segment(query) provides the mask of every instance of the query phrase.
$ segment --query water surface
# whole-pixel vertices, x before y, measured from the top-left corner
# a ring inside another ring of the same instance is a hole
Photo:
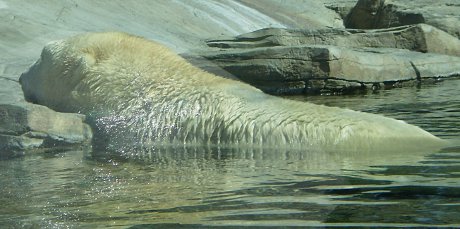
[[[378,152],[336,152],[263,150],[202,148],[204,149],[159,149],[142,152],[142,156],[126,159],[109,156],[103,152],[94,152],[78,149],[72,151],[47,153],[0,161],[0,228],[172,228],[182,226],[186,228],[197,228],[205,226],[225,226],[233,228],[264,226],[278,227],[283,226],[342,226],[367,227],[371,226],[460,227],[460,96],[458,92],[460,80],[448,80],[436,85],[388,90],[372,94],[336,97],[326,96],[292,98],[326,105],[344,107],[394,117],[422,127],[436,135],[451,141],[452,145],[439,151],[410,153],[400,152],[389,154]]]

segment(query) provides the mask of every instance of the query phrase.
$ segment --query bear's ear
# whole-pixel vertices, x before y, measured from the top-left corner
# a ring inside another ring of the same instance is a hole
[[[100,62],[107,58],[107,51],[109,51],[104,49],[100,47],[99,48],[96,44],[92,44],[80,50],[83,58],[81,61],[84,61],[81,63],[85,63],[87,66],[91,66]]]
[[[66,79],[63,79],[66,81],[68,89],[73,92],[78,91],[80,87],[82,87],[89,79],[87,78],[92,67],[96,64],[96,60],[92,54],[85,52],[81,50],[76,51],[74,50],[66,56],[66,62],[72,64],[67,64],[64,76],[66,76]]]
[[[84,51],[80,53],[79,54],[75,60],[76,67],[75,71],[80,75],[85,73],[93,66],[97,63],[97,58],[91,53],[89,53]]]

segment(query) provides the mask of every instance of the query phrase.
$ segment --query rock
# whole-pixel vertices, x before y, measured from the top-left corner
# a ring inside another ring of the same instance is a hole
[[[460,39],[460,13],[460,4],[458,1],[446,0],[433,1],[427,0],[412,1],[398,0],[393,0],[394,4],[398,6],[398,12],[417,14],[423,15],[426,24],[429,24],[442,30]]]
[[[40,148],[48,148],[60,146],[80,145],[90,143],[92,136],[91,128],[83,122],[85,118],[83,115],[66,113],[62,113],[56,112],[46,107],[39,105],[27,103],[19,103],[15,104],[0,104],[0,140],[0,152],[7,151],[25,151]]]
[[[234,38],[207,41],[208,46],[221,49],[217,51],[205,52],[202,56],[242,80],[256,86],[269,93],[346,93],[357,89],[389,87],[389,85],[399,85],[403,82],[411,81],[418,82],[428,78],[440,78],[456,76],[460,73],[460,40],[445,32],[427,24],[417,24],[384,29],[365,30],[357,29],[325,29],[315,30],[268,28],[240,35]],[[204,62],[197,65],[216,74],[222,74],[222,70]]]
[[[91,128],[84,122],[85,118],[83,115],[56,112],[46,107],[25,102],[19,83],[6,77],[0,79],[1,88],[0,93],[0,157],[7,157],[13,155],[20,155],[26,152],[35,150],[55,147],[75,145],[81,145],[90,143],[92,136]]]
[[[295,85],[293,93],[301,91],[308,93],[343,93],[350,90],[371,88],[381,84],[385,85],[408,81],[421,81],[428,78],[450,77],[460,75],[460,57],[428,53],[422,53],[402,49],[380,48],[353,48],[325,45],[299,45],[293,46],[260,47],[244,49],[231,49],[211,52],[201,55],[242,80],[256,86],[269,93],[292,92],[289,85]],[[299,90],[299,85],[305,85],[305,89]]]
[[[8,158],[25,155],[25,151],[28,150],[33,149],[37,149],[41,146],[43,145],[44,139],[33,138],[25,137],[27,136],[22,136],[10,135],[0,134],[0,159],[7,158]]]
[[[92,136],[91,128],[85,122],[85,115],[56,112],[44,106],[33,104],[27,104],[28,111],[27,116],[27,124],[29,128],[29,132],[25,134],[30,137],[44,138],[48,146],[67,144],[76,144],[88,142]],[[48,119],[43,119],[43,117],[48,117]]]
[[[393,48],[405,49],[422,52],[428,52],[460,56],[460,40],[453,36],[432,26],[424,24],[419,24],[415,25],[405,26],[387,29],[367,30],[345,29],[332,29],[312,30],[268,28],[240,35],[234,38],[219,40],[211,40],[206,43],[211,47],[228,48],[248,48],[277,46],[310,45],[332,45],[348,47],[370,47]]]
[[[313,0],[265,0],[261,1],[247,0],[238,0],[238,1],[251,8],[268,15],[281,23],[287,27],[291,28],[314,29],[329,28],[333,27],[336,28],[344,28],[342,18],[337,13],[326,6],[325,1]],[[274,27],[277,25],[273,25],[270,27]]]

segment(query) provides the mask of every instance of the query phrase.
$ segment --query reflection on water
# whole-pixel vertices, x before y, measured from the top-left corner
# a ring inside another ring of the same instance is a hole
[[[204,225],[240,227],[245,226],[364,226],[443,226],[460,227],[460,195],[460,97],[457,92],[460,87],[460,80],[444,82],[440,85],[421,88],[398,89],[367,95],[344,97],[319,97],[295,98],[331,105],[383,114],[405,120],[453,142],[451,147],[435,152],[404,153],[354,152],[295,151],[203,148],[199,149],[156,149],[149,152],[139,152],[138,156],[127,159],[104,153],[81,150],[36,155],[0,161],[0,228],[89,228],[102,227],[125,228],[198,228]]]

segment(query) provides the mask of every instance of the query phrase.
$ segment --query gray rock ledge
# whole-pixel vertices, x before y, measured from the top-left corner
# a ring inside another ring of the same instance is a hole
[[[226,39],[210,40],[207,43],[210,49],[201,53],[201,57],[212,62],[200,61],[193,62],[198,66],[208,71],[221,75],[225,72],[253,85],[268,93],[277,94],[341,94],[361,90],[397,87],[404,85],[415,85],[424,82],[456,77],[460,76],[460,39],[427,24],[418,24],[393,28],[372,30],[340,29],[306,30],[294,29],[268,28]]]
[[[77,114],[64,113],[56,112],[44,106],[24,102],[12,104],[0,103],[0,158],[24,154],[28,152],[43,151],[50,148],[65,147],[80,145],[89,145],[92,138],[92,132],[90,127],[84,123],[85,116]]]

